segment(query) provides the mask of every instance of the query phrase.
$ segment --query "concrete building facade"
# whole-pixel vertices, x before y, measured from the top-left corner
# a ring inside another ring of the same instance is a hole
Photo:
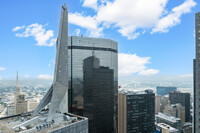
[[[194,77],[194,88],[193,93],[194,99],[194,103],[193,108],[194,106],[193,113],[193,133],[199,133],[200,131],[200,44],[199,46],[200,42],[200,12],[195,14],[195,44],[196,46],[195,50],[196,48],[195,56],[196,54],[194,61],[194,75],[193,73]]]

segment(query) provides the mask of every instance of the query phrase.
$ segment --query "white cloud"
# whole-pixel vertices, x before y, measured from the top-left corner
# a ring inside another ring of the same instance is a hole
[[[184,3],[178,6],[173,8],[171,13],[170,13],[166,16],[161,18],[157,23],[155,27],[153,28],[152,33],[157,32],[168,32],[170,27],[171,27],[175,26],[181,22],[181,16],[184,14],[191,12],[191,8],[195,6],[197,4],[192,0],[186,0]]]
[[[84,0],[83,6],[86,7],[92,8],[96,10],[97,10],[97,0]]]
[[[53,79],[53,76],[51,75],[44,75],[42,74],[37,77],[38,79],[51,80]]]
[[[119,75],[129,75],[137,73],[140,75],[144,75],[144,76],[157,74],[160,71],[156,69],[148,69],[146,65],[149,63],[150,57],[140,57],[135,54],[131,54],[119,53],[118,56],[118,62],[119,70],[118,68]]]
[[[2,77],[0,77],[0,80],[2,80]]]
[[[69,23],[71,23],[79,26],[83,28],[86,28],[89,32],[89,36],[92,37],[98,37],[102,35],[102,31],[103,29],[98,27],[98,23],[95,17],[94,15],[94,17],[88,16],[83,16],[82,14],[78,13],[69,13]]]
[[[22,29],[26,26],[22,25],[24,26],[17,26],[12,29],[12,31],[17,31]]]
[[[75,32],[76,36],[79,36],[80,34],[80,29],[76,29]]]
[[[193,76],[193,74],[191,73],[189,74],[184,74],[180,75],[180,77],[187,78],[192,78]]]
[[[104,23],[104,25],[115,25],[113,26],[119,28],[119,30],[118,30],[121,34],[129,39],[134,39],[139,35],[139,31],[138,30],[152,27],[158,20],[161,15],[165,12],[165,8],[167,1],[168,0],[116,0],[113,2],[107,2],[106,5],[101,6],[98,11],[97,16],[97,20]]]
[[[7,69],[3,67],[0,67],[0,71],[3,71]]]
[[[42,46],[53,46],[55,44],[56,40],[56,38],[54,38],[54,35],[53,30],[48,30],[44,29],[44,26],[40,24],[36,23],[30,25],[28,26],[23,27],[25,28],[24,32],[20,33],[18,33],[14,34],[18,37],[30,37],[30,36],[34,37],[34,38],[37,42],[37,44],[35,45]]]
[[[86,16],[81,13],[70,13],[69,18],[69,22],[79,26],[86,29],[90,32],[90,36],[98,37],[103,35],[102,31],[107,28],[111,28],[116,29],[121,35],[130,39],[136,39],[139,35],[143,34],[143,31],[151,31],[151,33],[160,32],[166,32],[172,27],[180,23],[181,21],[181,15],[191,12],[191,8],[195,6],[196,4],[194,0],[187,0],[178,6],[171,9],[167,7],[168,0],[121,0],[103,1],[99,1],[99,5],[97,5],[97,0],[84,0],[83,7],[89,7],[95,9],[96,14],[93,16]]]

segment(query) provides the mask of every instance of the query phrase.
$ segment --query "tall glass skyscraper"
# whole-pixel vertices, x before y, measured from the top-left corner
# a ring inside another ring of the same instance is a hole
[[[193,93],[194,97],[193,114],[193,133],[199,133],[200,131],[200,114],[199,116],[200,112],[200,12],[198,13],[196,13],[195,18],[195,31],[196,47],[196,58],[194,60],[194,88]]]
[[[94,57],[98,59],[99,65],[103,70],[102,66],[103,67],[108,67],[106,68],[113,71],[113,81],[112,81],[114,85],[109,88],[113,94],[113,112],[114,110],[113,117],[113,123],[114,129],[117,129],[117,106],[118,84],[118,43],[112,40],[108,39],[103,39],[86,37],[78,36],[70,36],[68,42],[68,48],[69,64],[68,62],[69,68],[69,93],[68,91],[69,97],[69,112],[80,115],[84,115],[84,98],[83,94],[84,88],[84,83],[83,79],[84,77],[84,72],[83,68],[87,67],[88,66],[84,66],[84,60],[88,58],[89,57]],[[104,81],[102,80],[97,80],[99,81],[95,83],[101,83]],[[109,101],[108,100],[107,104],[111,102]],[[87,86],[89,85],[88,83]],[[96,86],[98,85],[93,85]]]

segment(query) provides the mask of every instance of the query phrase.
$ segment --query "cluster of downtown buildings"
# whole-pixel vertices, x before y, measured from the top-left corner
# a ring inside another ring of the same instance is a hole
[[[69,114],[60,115],[49,123],[41,124],[43,118],[46,118],[46,112],[48,112],[48,107],[40,113],[41,117],[35,119],[39,122],[35,126],[38,132],[54,132],[91,133],[155,133],[191,133],[192,129],[191,122],[193,120],[194,130],[194,133],[199,133],[200,131],[199,119],[200,97],[200,62],[200,51],[200,12],[196,16],[196,44],[197,54],[194,64],[195,71],[194,72],[194,115],[193,119],[190,112],[190,94],[177,91],[175,87],[157,87],[157,95],[151,90],[139,91],[139,92],[120,90],[118,93],[118,43],[112,40],[77,36],[67,36],[68,40],[68,95],[67,97]],[[29,123],[30,116],[31,112],[26,113],[26,111],[20,111],[11,116],[0,118],[0,130],[9,132],[12,126],[16,129],[12,131],[29,133],[25,131],[31,127],[27,126],[23,126]],[[27,120],[27,123],[15,128],[17,122],[22,122]],[[19,110],[24,108],[18,105],[16,101],[15,106],[19,106]],[[16,96],[18,93],[16,90]]]

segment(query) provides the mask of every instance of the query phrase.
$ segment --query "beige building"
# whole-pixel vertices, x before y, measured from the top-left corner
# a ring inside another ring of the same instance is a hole
[[[160,112],[160,97],[161,96],[157,95],[155,97],[155,113],[158,114],[156,113]]]
[[[14,99],[15,97],[14,101],[15,99],[15,111],[14,109],[15,114],[17,114],[24,113],[28,111],[28,103],[26,99],[26,94],[22,93],[17,93],[19,94],[15,94]]]
[[[14,112],[15,114],[19,114],[25,112],[29,111],[28,110],[28,103],[26,99],[26,95],[25,93],[21,93],[21,90],[19,85],[18,84],[18,74],[17,72],[16,84],[14,96]]]
[[[176,117],[181,119],[181,123],[185,123],[185,106],[184,108],[181,104],[177,103],[179,104],[170,104],[172,105],[168,104],[167,107],[166,105],[163,111],[163,113],[168,115]]]
[[[165,106],[169,104],[169,96],[167,95],[165,95],[161,97],[161,99],[160,112],[164,113],[163,112],[163,111],[165,107]]]

